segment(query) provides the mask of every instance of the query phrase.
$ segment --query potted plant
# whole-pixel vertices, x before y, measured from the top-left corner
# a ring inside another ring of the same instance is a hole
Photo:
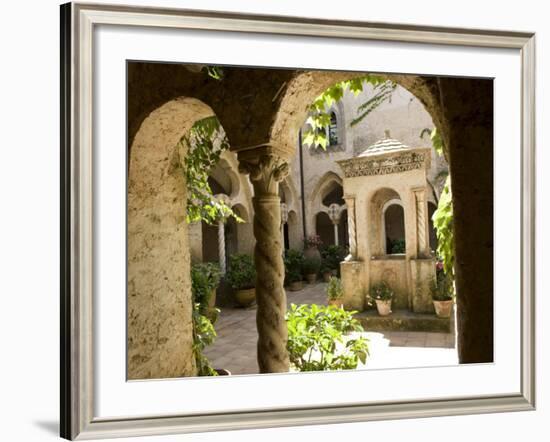
[[[332,270],[329,266],[325,259],[323,259],[321,264],[320,273],[322,274],[323,280],[324,282],[328,283],[333,275]]]
[[[328,304],[337,307],[342,307],[343,301],[343,297],[344,293],[342,284],[340,279],[336,277],[331,276],[328,283],[326,291],[327,292]]]
[[[216,320],[219,312],[215,307],[216,299],[216,290],[220,282],[221,274],[219,264],[210,262],[196,264],[192,266],[191,271],[192,290],[194,301],[199,304],[201,314],[208,317],[214,324]]]
[[[314,258],[320,259],[321,255],[319,249],[323,243],[318,235],[311,235],[304,239],[304,256]]]
[[[347,254],[346,248],[339,246],[334,245],[330,245],[322,249],[321,254],[323,262],[326,267],[333,276],[338,276],[341,261],[344,261]]]
[[[442,266],[436,268],[436,278],[432,281],[431,292],[432,299],[437,316],[441,318],[449,318],[451,314],[453,303],[453,282],[451,277],[443,271]]]
[[[321,259],[316,257],[305,257],[302,267],[303,272],[309,284],[315,283],[317,278],[317,274],[321,266]]]
[[[304,254],[297,250],[290,249],[286,252],[284,260],[285,268],[285,280],[289,287],[289,290],[293,291],[297,291],[303,289],[302,272],[302,267],[304,263]]]
[[[252,257],[250,255],[242,254],[237,254],[230,256],[228,270],[226,274],[226,279],[228,283],[233,289],[235,294],[235,298],[238,304],[243,307],[247,307],[254,303],[256,296],[255,290],[256,276],[256,271]]]
[[[381,316],[387,316],[392,313],[391,309],[392,299],[394,294],[390,287],[384,282],[380,282],[380,283],[373,285],[370,292],[370,298],[375,301],[378,313]]]

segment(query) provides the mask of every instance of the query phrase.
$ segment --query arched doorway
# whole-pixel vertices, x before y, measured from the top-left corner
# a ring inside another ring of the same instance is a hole
[[[334,229],[333,224],[326,212],[320,212],[316,214],[316,233],[320,238],[323,244],[323,246],[332,245],[335,243],[334,238]]]

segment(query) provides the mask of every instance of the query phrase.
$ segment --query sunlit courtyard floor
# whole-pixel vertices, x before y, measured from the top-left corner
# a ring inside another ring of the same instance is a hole
[[[365,366],[357,367],[363,369],[374,369],[449,365],[458,364],[454,333],[409,332],[401,331],[388,331],[380,332],[367,330],[364,334],[370,341],[369,345],[370,355]],[[215,326],[218,336],[216,342],[204,352],[211,362],[213,367],[227,369],[233,374],[253,374],[258,373],[258,367],[256,359],[256,349],[257,335],[255,318],[257,309],[223,308]],[[303,304],[326,304],[325,283],[318,283],[305,286],[303,290],[296,292],[287,292],[288,303]]]

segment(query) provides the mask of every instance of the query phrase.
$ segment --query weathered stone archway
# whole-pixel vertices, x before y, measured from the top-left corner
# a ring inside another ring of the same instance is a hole
[[[255,192],[255,227],[257,243],[256,265],[271,267],[269,272],[262,272],[262,284],[267,301],[269,293],[282,293],[282,265],[280,249],[280,212],[277,183],[284,178],[287,163],[295,151],[299,129],[305,120],[311,101],[328,87],[339,81],[362,75],[354,72],[299,71],[278,69],[226,68],[223,81],[213,80],[200,73],[191,73],[182,65],[131,63],[128,69],[129,150],[133,150],[138,140],[138,129],[153,110],[179,96],[195,97],[208,105],[219,118],[231,143],[231,149],[237,151],[242,171],[249,173]],[[493,360],[493,263],[492,258],[493,206],[492,167],[493,151],[493,84],[490,80],[391,75],[392,79],[415,95],[423,104],[441,133],[453,182],[454,220],[456,255],[456,283],[458,295],[458,337],[459,357],[461,362],[487,362]],[[278,294],[273,312],[267,315],[258,310],[258,327],[264,323],[283,327],[284,304]],[[285,371],[284,346],[277,345],[278,353],[267,358],[263,371]],[[281,333],[260,332],[259,355],[273,344],[271,340]],[[279,239],[278,245],[265,240],[270,237]],[[350,249],[356,240],[350,235]],[[474,225],[472,219],[482,220]]]
[[[134,138],[130,160],[128,190],[128,379],[176,377],[194,375],[196,371],[192,349],[192,303],[189,273],[190,265],[186,216],[186,185],[181,162],[186,154],[185,149],[178,143],[196,121],[212,114],[212,110],[202,102],[191,98],[179,98],[166,103],[151,113],[142,123]]]

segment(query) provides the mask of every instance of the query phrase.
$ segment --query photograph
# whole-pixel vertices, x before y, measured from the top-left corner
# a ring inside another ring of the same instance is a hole
[[[369,72],[153,62],[129,59],[126,64],[127,158],[127,380],[209,376],[224,376],[444,366],[493,362],[493,79]],[[476,154],[451,163],[449,145],[458,138],[476,145]],[[473,255],[479,260],[455,265],[456,248],[464,261]],[[477,296],[464,299],[456,294],[474,288]],[[468,221],[455,226],[453,212]],[[435,100],[434,91],[445,91],[444,100]],[[454,208],[453,191],[462,197]],[[474,170],[475,182],[465,180]],[[474,129],[457,134],[464,126]]]

